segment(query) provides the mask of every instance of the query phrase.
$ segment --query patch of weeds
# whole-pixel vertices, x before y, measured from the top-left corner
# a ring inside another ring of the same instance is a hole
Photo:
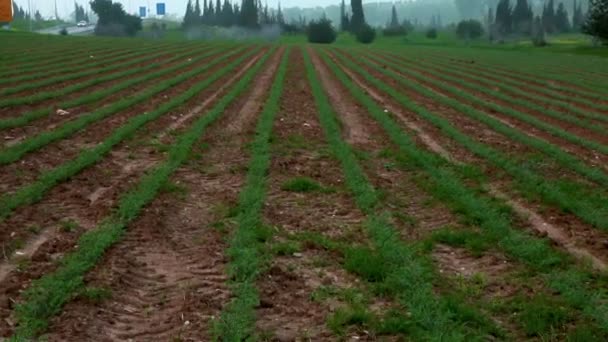
[[[345,257],[345,269],[350,272],[358,275],[370,282],[382,282],[386,277],[389,271],[382,257],[377,253],[367,248],[361,247],[355,247],[347,250]]]
[[[299,192],[310,192],[321,191],[325,188],[317,182],[309,178],[305,177],[297,177],[289,180],[284,183],[281,187],[282,191]]]
[[[43,230],[42,227],[36,224],[32,225],[27,228],[28,232],[29,232],[33,234],[38,234]]]
[[[79,228],[79,224],[75,221],[71,219],[69,219],[61,221],[60,226],[61,231],[66,232],[71,232],[75,231]]]
[[[157,152],[162,153],[168,152],[170,148],[171,145],[165,144],[159,141],[158,139],[154,138],[155,139],[151,139],[149,143],[147,144],[151,147]]]
[[[312,258],[312,266],[316,268],[321,268],[328,267],[330,264],[329,260],[328,260],[325,258],[320,256],[316,256]]]
[[[386,162],[386,164],[385,162],[383,166],[384,168],[385,169],[391,171],[391,170],[395,170],[397,166],[396,167],[396,163],[392,162]]]
[[[339,289],[336,287],[332,285],[321,285],[311,293],[310,297],[312,301],[317,302],[322,302],[330,298],[336,297],[338,295]]]
[[[184,185],[169,181],[167,181],[162,185],[161,190],[162,192],[166,193],[175,194],[181,199],[185,199],[186,196],[188,192],[187,188]]]
[[[31,261],[29,258],[25,257],[19,257],[20,258],[16,258],[14,261],[16,265],[16,270],[19,272],[23,272],[31,265]]]
[[[78,293],[78,297],[83,299],[92,303],[98,304],[111,297],[112,293],[110,289],[98,287],[85,287]]]
[[[228,230],[228,228],[224,221],[222,220],[218,221],[216,221],[212,223],[211,222],[211,227],[213,228],[222,234],[226,234]]]
[[[544,336],[551,333],[556,330],[562,330],[565,324],[573,319],[565,306],[556,299],[541,294],[537,295],[532,298],[520,298],[516,305],[520,311],[517,317],[527,336]]]
[[[275,243],[271,246],[271,250],[272,254],[286,256],[290,256],[300,251],[301,247],[299,243],[295,241],[288,241],[284,242],[279,242]]]
[[[415,328],[415,323],[411,318],[411,314],[402,310],[391,309],[384,315],[375,328],[376,333],[382,335],[411,334]]]
[[[436,231],[433,235],[432,239],[436,242],[445,244],[454,247],[458,247],[465,248],[472,253],[472,256],[479,257],[491,247],[487,239],[480,234],[472,231],[464,230],[460,230],[456,231],[449,228],[446,228]]]
[[[294,134],[287,136],[283,144],[285,148],[294,149],[306,149],[308,145],[307,139],[303,136],[298,134]]]
[[[346,328],[350,326],[357,326],[361,328],[367,328],[375,326],[376,320],[377,320],[374,314],[362,306],[357,305],[337,309],[328,319],[327,324],[330,329],[337,335],[342,335],[346,332]]]
[[[504,333],[496,324],[493,320],[476,309],[466,304],[465,303],[466,298],[455,295],[446,295],[444,302],[448,310],[453,313],[454,319],[470,329],[478,331],[476,335],[489,335],[501,337],[504,337]]]
[[[266,242],[270,240],[273,237],[274,233],[278,230],[274,228],[267,225],[264,225],[260,224],[262,225],[257,225],[254,229],[254,234],[256,238],[259,242]]]

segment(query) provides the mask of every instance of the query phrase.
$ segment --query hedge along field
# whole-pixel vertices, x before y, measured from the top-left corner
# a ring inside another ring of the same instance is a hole
[[[223,341],[266,340],[540,340],[598,341],[608,339],[608,300],[606,270],[608,263],[608,178],[606,133],[608,102],[602,95],[608,81],[592,73],[601,67],[595,57],[509,51],[505,62],[495,50],[427,47],[342,47],[292,44],[213,42],[180,42],[32,36],[26,40],[12,35],[0,71],[0,176],[9,192],[0,195],[0,242],[4,256],[0,268],[0,306],[0,337],[10,341],[51,340],[213,340]]]

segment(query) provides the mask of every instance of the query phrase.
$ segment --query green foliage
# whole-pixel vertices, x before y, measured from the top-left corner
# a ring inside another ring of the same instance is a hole
[[[310,22],[307,28],[307,37],[309,42],[313,43],[330,44],[334,42],[337,37],[337,33],[333,27],[331,21],[325,18],[323,18],[316,21],[314,20]]]
[[[482,24],[477,20],[471,19],[469,20],[464,20],[458,23],[456,30],[457,35],[462,39],[468,40],[471,39],[478,39],[484,34],[484,30]]]
[[[597,38],[605,43],[608,43],[608,0],[590,0],[589,6],[590,8],[589,13],[583,27],[583,32]]]
[[[137,32],[142,30],[142,22],[141,18],[126,13],[121,4],[117,2],[113,4],[112,0],[90,0],[90,8],[96,13],[98,20],[95,29],[95,34],[102,36],[134,36]]]
[[[356,33],[356,38],[358,42],[365,44],[369,44],[373,42],[375,40],[376,36],[376,32],[374,28],[367,24],[363,24]]]
[[[60,30],[60,35],[65,36],[69,35],[68,34],[68,32],[66,28],[65,27]]]
[[[325,188],[317,182],[309,178],[305,177],[296,177],[286,182],[282,185],[281,189],[285,191],[298,192],[306,192],[321,191]]]
[[[425,36],[429,39],[436,39],[438,36],[438,32],[436,28],[431,28],[427,30]]]

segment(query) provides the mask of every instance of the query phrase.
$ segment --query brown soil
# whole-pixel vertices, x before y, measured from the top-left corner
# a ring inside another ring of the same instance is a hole
[[[343,190],[343,179],[339,164],[328,155],[311,91],[307,81],[301,50],[292,49],[285,86],[273,132],[273,155],[268,182],[269,188],[263,214],[266,223],[286,235],[308,232],[314,232],[333,238],[356,242],[365,237],[360,228],[364,217],[356,208],[351,196]],[[272,334],[272,341],[315,340],[333,340],[325,322],[335,307],[326,302],[311,301],[311,295],[322,285],[344,287],[354,286],[354,280],[332,262],[326,267],[311,268],[319,253],[314,247],[306,245],[299,255],[273,258],[267,272],[260,277],[258,284],[262,305],[257,311],[257,327],[263,335]],[[323,186],[337,189],[332,193],[307,192],[299,193],[282,190],[282,185],[295,177],[309,177]]]
[[[186,340],[209,340],[207,330],[210,320],[218,314],[228,296],[223,269],[226,261],[223,254],[226,247],[221,233],[213,228],[214,224],[225,217],[225,209],[235,204],[244,178],[246,157],[243,151],[254,126],[254,119],[243,125],[242,137],[233,140],[226,130],[227,123],[236,120],[240,108],[250,101],[259,101],[258,96],[242,97],[227,109],[224,117],[210,128],[204,139],[194,147],[192,160],[178,171],[171,182],[188,192],[183,198],[179,193],[161,195],[129,229],[123,241],[109,252],[105,259],[87,278],[89,286],[111,289],[112,298],[99,304],[91,303],[81,298],[68,305],[52,330],[49,340],[82,339],[114,340],[118,339],[149,340],[166,340],[179,337]],[[272,73],[277,65],[269,64],[264,74]]]

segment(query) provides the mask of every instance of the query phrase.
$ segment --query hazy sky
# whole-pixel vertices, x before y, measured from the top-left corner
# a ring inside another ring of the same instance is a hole
[[[149,6],[154,9],[157,2],[165,2],[167,7],[167,13],[183,15],[187,0],[113,0],[116,2],[121,2],[125,8],[131,13],[135,13],[139,6]],[[27,9],[29,1],[31,2],[32,8],[39,10],[43,16],[51,16],[54,12],[54,0],[19,0],[15,0],[18,5]],[[281,0],[282,7],[293,7],[297,6],[302,7],[324,6],[334,4],[338,4],[341,0]],[[74,7],[74,0],[57,0],[57,6],[60,16],[65,16],[72,12]],[[268,0],[269,6],[275,7],[278,0]],[[89,1],[81,0],[76,0],[77,3],[85,5]],[[364,3],[371,2],[378,2],[375,0],[363,0]],[[262,4],[266,1],[262,0]]]

